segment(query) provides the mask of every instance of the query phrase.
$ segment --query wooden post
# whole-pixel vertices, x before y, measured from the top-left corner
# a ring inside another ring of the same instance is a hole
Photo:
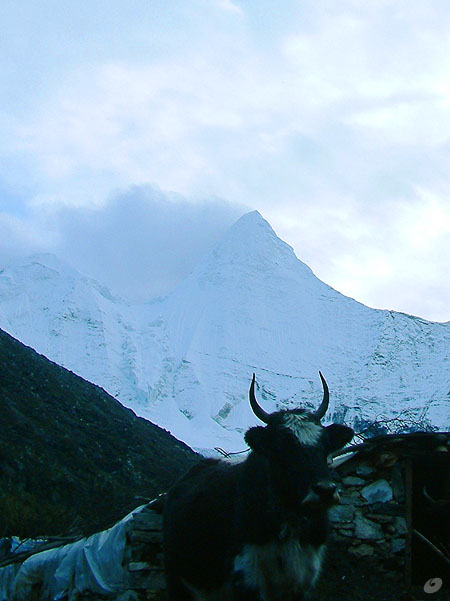
[[[406,521],[407,529],[405,551],[405,584],[408,591],[409,591],[412,585],[412,551],[413,529],[413,522],[412,518],[413,506],[413,466],[412,459],[407,458],[405,468],[405,487],[406,509]]]

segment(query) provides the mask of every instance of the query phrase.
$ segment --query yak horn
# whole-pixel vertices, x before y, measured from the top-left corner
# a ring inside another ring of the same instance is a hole
[[[328,386],[321,372],[319,370],[319,375],[321,379],[324,393],[323,398],[321,404],[314,414],[319,421],[325,414],[328,408],[329,402],[329,391]]]
[[[262,421],[267,424],[269,420],[270,414],[265,411],[265,410],[261,408],[256,399],[254,390],[255,386],[255,373],[253,376],[249,392],[249,398],[251,407],[255,415]]]

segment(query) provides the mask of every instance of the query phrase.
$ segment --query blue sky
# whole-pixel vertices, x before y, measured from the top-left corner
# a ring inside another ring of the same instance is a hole
[[[79,268],[125,294],[137,297],[167,292],[234,219],[247,210],[258,209],[322,280],[343,292],[373,307],[391,308],[442,321],[450,320],[450,203],[449,199],[450,137],[450,6],[444,1],[344,0],[256,2],[221,0],[150,1],[6,2],[1,7],[2,35],[0,39],[0,262],[41,250],[59,253]],[[75,240],[94,236],[93,223],[107,223],[94,232],[104,252],[82,250]],[[120,240],[128,261],[127,274],[107,241]],[[168,237],[150,232],[172,214],[173,226]],[[141,284],[149,272],[152,282]]]

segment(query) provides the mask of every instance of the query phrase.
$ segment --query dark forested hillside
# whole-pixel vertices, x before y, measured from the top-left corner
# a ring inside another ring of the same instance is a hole
[[[0,330],[0,537],[14,534],[24,536],[47,534],[63,534],[73,531],[87,533],[106,527],[139,504],[138,497],[151,498],[164,490],[198,458],[193,451],[160,428],[137,416],[101,389],[48,360]]]

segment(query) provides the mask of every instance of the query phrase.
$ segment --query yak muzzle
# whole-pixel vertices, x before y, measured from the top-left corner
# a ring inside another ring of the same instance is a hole
[[[340,497],[339,492],[335,483],[330,481],[321,481],[323,482],[318,482],[312,485],[310,491],[301,504],[313,510],[316,508],[321,509],[327,508],[340,502]]]
[[[326,481],[324,482],[319,482],[313,485],[312,489],[318,496],[322,501],[327,501],[332,500],[337,492],[337,485],[333,482]]]

